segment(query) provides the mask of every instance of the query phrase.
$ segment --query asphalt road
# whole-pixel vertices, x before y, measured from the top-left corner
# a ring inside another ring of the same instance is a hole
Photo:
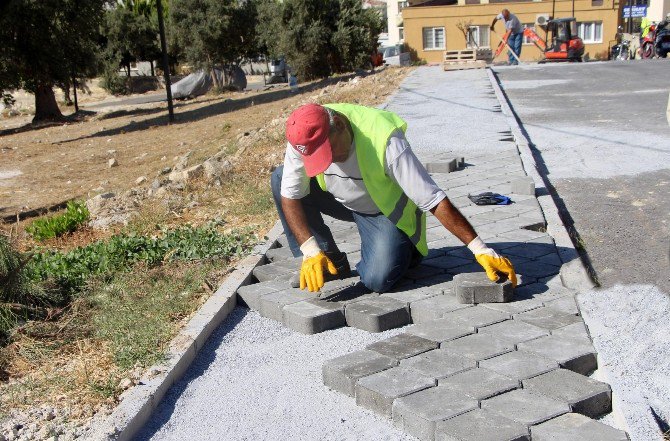
[[[496,72],[517,116],[537,151],[540,165],[556,190],[583,243],[599,282],[605,288],[617,285],[651,284],[670,294],[669,249],[670,245],[670,126],[666,118],[670,87],[670,60],[614,62],[551,65],[535,65],[495,68]]]

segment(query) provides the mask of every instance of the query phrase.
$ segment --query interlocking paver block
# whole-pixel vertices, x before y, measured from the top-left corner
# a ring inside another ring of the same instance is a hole
[[[586,327],[584,323],[574,323],[574,324],[559,328],[551,331],[551,334],[562,337],[575,338],[590,339],[590,337]]]
[[[522,178],[518,178],[511,181],[511,193],[522,195],[535,195],[535,183],[531,177],[526,177]]]
[[[289,247],[279,247],[271,249],[266,252],[266,257],[272,262],[280,260],[288,259],[292,259],[294,257]]]
[[[590,340],[586,339],[562,337],[560,336],[552,335],[527,342],[521,343],[518,346],[519,350],[530,352],[549,358],[558,362],[562,367],[587,376],[597,368],[597,361],[596,352]]]
[[[527,380],[522,380],[523,388],[535,393],[539,393],[554,399],[568,402],[573,411],[595,419],[610,412],[612,406],[610,386],[601,382],[565,369],[558,369]]]
[[[427,265],[421,264],[417,266],[409,269],[405,272],[404,277],[410,279],[415,280],[419,280],[435,276],[444,273],[443,269]]]
[[[402,326],[410,323],[410,315],[409,308],[402,302],[386,297],[381,297],[372,298],[353,303],[345,307],[346,322],[350,326],[370,332],[380,332]]]
[[[581,317],[571,314],[567,314],[552,308],[544,307],[514,315],[514,318],[539,327],[550,330],[556,329],[565,326],[582,321]]]
[[[435,386],[436,382],[433,378],[425,377],[420,375],[416,372],[406,368],[400,367],[395,367],[384,371],[361,378],[356,384],[355,389],[356,403],[361,406],[387,417],[391,419],[393,401],[397,398],[402,397],[427,388]]]
[[[410,307],[412,322],[418,324],[442,318],[447,313],[461,309],[471,307],[471,305],[462,304],[457,301],[453,293],[449,292],[441,295],[436,296],[423,300],[411,302]]]
[[[484,272],[476,273],[465,273],[454,275],[454,284],[456,296],[460,303],[474,304],[483,303],[501,303],[513,301],[514,293],[512,283],[508,280],[501,283],[491,282]]]
[[[478,328],[500,322],[511,318],[510,314],[489,309],[479,305],[472,307],[463,309],[444,314],[443,318],[451,320],[455,323],[460,323]]]
[[[390,292],[382,294],[381,297],[388,297],[404,303],[409,307],[414,302],[431,298],[442,294],[442,289],[430,287],[419,286],[412,289],[402,290],[398,290],[398,292]]]
[[[481,409],[477,409],[436,424],[435,441],[530,441],[528,430],[526,426],[501,416],[495,413]]]
[[[414,370],[425,376],[433,378],[438,380],[476,367],[476,361],[446,352],[439,349],[426,352],[400,361],[400,365]]]
[[[519,296],[517,291],[515,291],[513,301],[506,303],[483,303],[482,306],[495,310],[511,314],[516,314],[524,312],[544,306],[542,300],[533,298]]]
[[[273,263],[255,267],[251,273],[261,282],[273,280],[289,280],[298,269],[297,266],[294,271],[293,271]]]
[[[285,306],[283,310],[283,321],[286,326],[296,331],[306,334],[313,334],[322,332],[326,330],[347,326],[344,314],[344,306],[340,304],[328,302],[316,299],[309,300],[295,303]]]
[[[545,302],[545,306],[561,311],[567,314],[577,315],[579,312],[574,296],[568,295],[555,300]]]
[[[494,357],[515,350],[514,343],[500,339],[489,334],[473,334],[454,340],[440,344],[440,348],[451,353],[471,359],[475,361],[479,361]]]
[[[578,440],[599,441],[628,441],[629,439],[626,433],[604,424],[593,420],[585,416],[574,413],[569,413],[535,426],[531,428],[532,437],[533,441],[574,441]]]
[[[313,299],[315,294],[295,288],[291,288],[286,290],[267,294],[260,297],[259,304],[259,312],[264,317],[270,318],[279,322],[283,322],[283,308],[287,305],[307,300]]]
[[[523,390],[514,390],[482,401],[481,408],[493,411],[505,417],[529,426],[535,425],[566,413],[570,412],[570,407],[567,402],[553,399],[542,395],[536,394]]]
[[[240,287],[237,291],[238,295],[249,308],[258,311],[260,308],[260,297],[267,294],[288,289],[290,285],[285,281],[274,281],[261,282]]]
[[[478,408],[478,401],[443,387],[434,387],[417,392],[394,401],[392,411],[394,425],[421,440],[434,440],[436,423]]]
[[[479,367],[489,369],[518,381],[536,376],[559,368],[558,363],[553,360],[523,351],[514,351],[486,360],[479,362]]]
[[[530,324],[515,320],[508,320],[488,326],[479,328],[477,333],[484,334],[493,335],[516,345],[516,344],[538,338],[544,336],[549,335],[549,331]]]
[[[484,368],[478,368],[459,373],[443,379],[438,380],[438,385],[446,387],[480,401],[485,399],[517,388],[519,385],[518,381]]]
[[[437,349],[438,343],[410,334],[404,333],[369,345],[365,348],[390,357],[397,360],[408,358],[430,350]]]
[[[323,381],[326,386],[341,393],[354,397],[355,393],[355,383],[361,378],[397,366],[398,361],[394,359],[373,351],[365,350],[360,350],[326,361],[323,366],[322,371]]]
[[[405,332],[433,341],[437,343],[441,343],[449,341],[475,333],[475,327],[466,325],[447,319],[437,319],[417,324],[409,327]]]

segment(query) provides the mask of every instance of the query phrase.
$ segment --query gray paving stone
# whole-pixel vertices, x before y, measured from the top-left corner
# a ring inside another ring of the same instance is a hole
[[[453,274],[448,273],[440,274],[427,278],[418,280],[416,283],[420,285],[426,286],[428,287],[432,286],[445,284],[451,282],[453,278]]]
[[[287,290],[271,293],[261,296],[259,302],[259,312],[263,317],[270,318],[279,322],[283,322],[283,308],[287,305],[315,298],[315,294],[308,291],[302,290],[295,288],[291,288]]]
[[[556,253],[556,248],[554,244],[536,243],[523,243],[514,247],[506,248],[505,253],[507,255],[523,257],[530,259],[536,259],[551,253]]]
[[[353,327],[371,332],[381,332],[409,324],[411,319],[409,309],[404,303],[391,298],[379,297],[363,300],[347,305],[345,309],[345,315],[348,326]]]
[[[429,162],[425,164],[426,170],[430,173],[448,173],[455,172],[458,167],[458,158],[454,158],[447,161],[433,162]]]
[[[453,280],[455,292],[457,299],[460,303],[476,304],[483,303],[499,303],[512,301],[514,294],[514,290],[511,281],[507,280],[501,283],[492,282],[487,276],[485,272],[478,272],[476,273],[465,273],[456,275]]]
[[[266,252],[266,257],[272,262],[280,260],[291,259],[294,257],[289,247],[279,247],[271,249]]]
[[[438,275],[444,273],[444,269],[438,268],[424,264],[421,264],[413,268],[408,269],[404,275],[404,277],[415,281],[427,278]]]
[[[400,365],[414,370],[425,376],[438,380],[476,367],[476,361],[438,349],[420,354],[400,361]]]
[[[581,322],[582,318],[576,315],[570,314],[548,307],[542,307],[518,314],[514,314],[514,319],[518,320],[546,329],[551,330],[563,327],[575,323]]]
[[[584,375],[588,375],[597,369],[597,361],[596,352],[590,340],[586,339],[564,337],[555,335],[551,335],[527,342],[521,343],[518,346],[519,350],[530,352],[549,358],[558,362],[562,367]]]
[[[356,384],[355,389],[356,403],[361,406],[366,408],[386,417],[391,418],[393,401],[398,398],[435,386],[436,382],[433,378],[423,377],[416,372],[403,367],[395,367],[384,371],[361,378]]]
[[[577,440],[600,441],[628,441],[629,439],[626,433],[604,424],[593,420],[585,416],[574,413],[568,413],[538,425],[531,428],[531,432],[533,441],[573,441]]]
[[[243,286],[238,289],[237,294],[249,308],[257,311],[260,310],[260,297],[267,294],[288,289],[289,287],[288,283],[284,281],[274,281],[261,282]]]
[[[432,387],[395,400],[393,404],[392,413],[394,425],[421,440],[435,440],[436,423],[478,408],[478,401],[443,387]]]
[[[486,360],[479,362],[479,367],[491,370],[520,382],[524,379],[530,378],[559,368],[558,362],[544,357],[523,351],[518,350],[511,352]]]
[[[481,409],[477,409],[444,421],[436,423],[435,441],[530,441],[528,430],[524,425],[503,417],[493,412]]]
[[[452,292],[444,294],[432,297],[428,299],[415,301],[410,303],[410,309],[412,322],[419,324],[442,318],[447,313],[473,306],[459,303]]]
[[[479,361],[494,357],[515,350],[514,343],[501,339],[489,334],[473,334],[450,341],[441,343],[440,348],[445,351],[471,359],[475,361]]]
[[[352,397],[355,395],[355,383],[361,378],[394,367],[398,365],[398,361],[394,359],[373,351],[365,350],[360,350],[326,361],[322,368],[322,375],[324,384],[329,388]]]
[[[287,238],[286,237],[284,233],[277,238],[277,242],[283,247],[287,248],[289,247]]]
[[[381,297],[387,297],[405,303],[407,307],[410,307],[411,303],[421,300],[428,299],[442,294],[443,290],[439,288],[418,286],[414,288],[405,290],[400,290],[397,292],[388,292],[381,295]]]
[[[438,380],[438,385],[450,388],[456,392],[466,395],[480,401],[505,392],[515,389],[519,387],[518,381],[484,368],[477,368],[459,373],[443,379]]]
[[[444,270],[447,270],[463,266],[472,263],[472,259],[468,258],[469,259],[448,255],[442,256],[422,261],[425,265],[437,268]]]
[[[549,307],[556,310],[563,312],[567,314],[578,315],[579,311],[574,296],[568,295],[555,300],[545,302],[545,306]]]
[[[532,340],[544,336],[549,335],[549,331],[517,320],[508,320],[503,322],[498,323],[488,326],[479,328],[477,333],[492,335],[516,345],[519,343]]]
[[[455,323],[461,323],[468,326],[473,326],[477,328],[500,322],[511,318],[511,315],[503,312],[492,310],[480,305],[458,310],[447,313],[443,315],[443,318],[451,320]]]
[[[370,344],[365,348],[392,358],[396,360],[400,360],[411,357],[430,350],[436,349],[438,345],[437,343],[412,334],[402,333],[387,339]]]
[[[407,328],[406,333],[415,335],[440,344],[468,335],[474,334],[475,330],[474,326],[470,326],[448,319],[437,319],[420,323]]]
[[[346,322],[344,312],[344,306],[340,304],[328,302],[316,299],[309,300],[295,303],[288,305],[283,308],[283,321],[286,326],[298,332],[305,334],[313,334],[322,332],[328,330],[346,326]]]
[[[552,330],[551,334],[561,337],[574,338],[586,339],[590,339],[590,336],[584,323],[576,323],[560,328]]]
[[[260,282],[264,282],[274,280],[284,280],[288,281],[292,276],[295,271],[291,272],[289,269],[285,268],[273,263],[269,264],[263,265],[257,267],[253,269],[252,273],[256,279]]]
[[[558,274],[560,271],[560,267],[539,262],[530,260],[519,264],[515,265],[515,269],[519,275],[520,274],[530,277],[537,278],[542,278],[547,277]]]
[[[567,402],[553,399],[542,395],[532,393],[525,390],[514,390],[482,401],[481,408],[495,412],[506,418],[511,419],[527,426],[535,425],[569,412],[570,412],[570,407]]]
[[[536,377],[522,381],[523,388],[531,392],[541,394],[560,401],[564,401],[570,404],[572,411],[594,418],[600,417],[610,412],[612,408],[612,394],[610,386],[601,382],[565,369],[558,369]]]
[[[542,300],[538,299],[518,296],[516,292],[514,294],[514,299],[508,303],[482,303],[481,305],[487,308],[511,314],[517,314],[544,306]]]

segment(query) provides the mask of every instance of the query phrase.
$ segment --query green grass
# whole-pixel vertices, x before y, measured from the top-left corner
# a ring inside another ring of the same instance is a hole
[[[36,220],[26,228],[26,232],[32,236],[36,241],[44,241],[52,238],[61,236],[66,233],[75,231],[78,227],[88,221],[90,214],[84,202],[82,201],[72,201],[67,204],[66,209],[64,213],[44,218],[40,218]]]
[[[96,337],[110,341],[116,364],[123,369],[130,369],[138,363],[144,367],[161,360],[167,345],[173,336],[176,322],[192,313],[199,305],[198,298],[203,292],[201,287],[208,273],[221,263],[214,262],[193,264],[173,262],[151,270],[142,264],[129,271],[117,274],[112,280],[92,290],[90,296],[93,307],[93,320]]]

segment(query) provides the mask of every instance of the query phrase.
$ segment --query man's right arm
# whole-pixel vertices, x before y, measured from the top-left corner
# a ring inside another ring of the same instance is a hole
[[[301,199],[290,199],[283,196],[281,198],[282,209],[288,225],[295,237],[299,245],[304,244],[312,235],[308,226]]]
[[[490,31],[491,29],[493,32],[496,22],[497,24],[498,19],[497,15],[496,18],[495,16],[490,27]]]

